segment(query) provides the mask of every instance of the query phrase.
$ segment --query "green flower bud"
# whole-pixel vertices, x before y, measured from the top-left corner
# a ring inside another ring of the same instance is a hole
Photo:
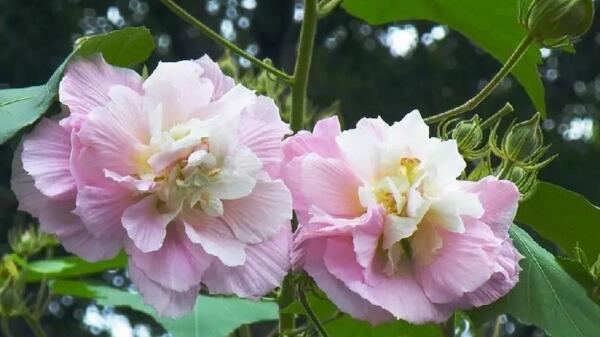
[[[535,156],[540,148],[543,146],[543,135],[539,124],[540,118],[539,113],[536,113],[530,120],[513,125],[503,139],[502,149],[507,158],[508,159],[518,163],[523,163]]]
[[[574,39],[579,37],[586,33],[592,25],[594,14],[594,7],[593,0],[530,0],[523,3],[529,3],[529,6],[521,4],[527,8],[521,15],[521,21],[527,28],[534,39],[539,42],[556,41],[563,41],[566,39]]]
[[[480,126],[480,118],[476,115],[471,118],[472,119],[461,121],[457,123],[451,134],[452,138],[456,140],[459,150],[462,152],[475,150],[483,140],[483,132]]]

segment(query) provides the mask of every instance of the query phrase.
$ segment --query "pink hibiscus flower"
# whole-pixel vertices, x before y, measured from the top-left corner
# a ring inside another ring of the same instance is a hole
[[[39,218],[42,230],[57,235],[66,249],[90,261],[112,258],[123,248],[129,256],[129,275],[147,302],[163,315],[178,316],[192,309],[202,283],[213,293],[236,295],[253,298],[263,295],[279,285],[289,268],[291,201],[290,193],[278,176],[282,157],[281,140],[289,131],[272,100],[255,94],[223,74],[215,63],[205,56],[198,60],[159,64],[151,76],[144,81],[135,71],[110,66],[99,56],[74,61],[68,67],[60,85],[59,100],[67,107],[70,114],[61,120],[43,119],[31,134],[25,136],[13,164],[12,187],[19,200],[19,208]]]
[[[456,180],[466,166],[454,142],[429,137],[429,130],[418,112],[414,110],[401,121],[390,126],[380,119],[361,119],[356,129],[341,131],[336,117],[317,122],[313,133],[302,132],[284,141],[284,162],[281,175],[292,192],[294,205],[300,225],[294,240],[292,259],[296,268],[305,270],[339,308],[355,317],[375,323],[396,318],[416,323],[445,321],[454,309],[485,305],[506,294],[517,283],[520,257],[507,234],[516,211],[519,194],[514,184],[491,177],[475,182]]]

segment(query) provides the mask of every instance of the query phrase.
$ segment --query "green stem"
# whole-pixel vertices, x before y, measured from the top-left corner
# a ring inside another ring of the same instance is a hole
[[[500,316],[498,316],[495,321],[493,332],[491,337],[500,337],[501,333],[501,325]]]
[[[0,324],[2,332],[5,337],[13,337],[13,335],[10,329],[9,322],[8,318],[4,316],[0,318]]]
[[[510,73],[526,52],[533,41],[532,37],[528,34],[519,44],[517,47],[500,70],[480,92],[463,104],[450,110],[425,119],[425,122],[429,124],[436,123],[469,111],[474,109],[494,91],[506,76]]]
[[[34,318],[32,314],[28,311],[25,311],[22,316],[25,321],[29,326],[36,337],[46,337],[46,335],[40,324],[38,320]]]
[[[489,127],[493,126],[497,121],[501,119],[508,114],[514,112],[514,108],[513,107],[510,103],[506,103],[501,109],[489,118],[480,124],[480,126],[481,130],[485,130]]]
[[[296,132],[302,129],[306,106],[306,98],[309,74],[312,58],[318,18],[317,5],[317,0],[305,0],[304,5],[304,16],[301,29],[298,51],[293,78],[292,95],[292,103],[291,120],[290,125],[292,130]]]
[[[289,273],[283,280],[280,292],[278,299],[279,315],[279,336],[285,336],[285,333],[294,329],[295,327],[295,318],[294,314],[290,313],[285,313],[282,311],[294,302],[295,295],[292,277]]]
[[[297,291],[297,295],[300,303],[307,314],[312,324],[316,329],[321,337],[329,337],[329,336],[326,330],[319,320],[315,313],[312,309],[304,291],[303,290],[300,284],[298,284]]]
[[[318,4],[318,14],[319,18],[325,17],[326,16],[332,12],[335,8],[341,4],[342,0],[321,0]]]
[[[209,38],[221,45],[229,49],[257,66],[262,68],[270,72],[274,75],[289,83],[293,80],[291,76],[279,69],[259,59],[248,53],[230,41],[220,35],[201,22],[172,0],[160,0],[162,3],[178,16],[199,30]]]

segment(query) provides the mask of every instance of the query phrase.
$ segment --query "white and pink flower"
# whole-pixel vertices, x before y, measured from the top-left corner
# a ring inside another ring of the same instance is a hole
[[[441,322],[447,319],[454,309],[486,305],[506,294],[517,283],[520,257],[508,236],[508,231],[516,212],[519,194],[514,184],[489,177],[477,182],[457,181],[466,166],[454,140],[446,141],[429,137],[429,130],[418,112],[413,111],[391,127],[380,119],[361,119],[356,128],[342,132],[335,116],[318,122],[312,134],[304,131],[285,140],[282,176],[292,192],[294,206],[300,225],[295,237],[292,258],[296,268],[305,270],[340,309],[354,316],[375,323],[396,318],[414,323]]]
[[[198,60],[159,64],[149,78],[144,80],[134,71],[107,65],[100,55],[87,59],[78,59],[68,66],[60,86],[59,99],[69,110],[68,116],[61,119],[43,119],[31,134],[24,137],[21,148],[14,158],[12,186],[19,200],[19,208],[39,218],[42,230],[57,235],[66,249],[90,261],[111,258],[124,248],[129,256],[129,273],[146,301],[164,315],[179,316],[192,308],[202,283],[213,293],[236,295],[253,298],[263,295],[279,285],[289,268],[290,224],[292,205],[290,193],[279,177],[279,168],[282,157],[281,140],[289,131],[272,100],[255,94],[223,74],[215,63],[205,56]]]

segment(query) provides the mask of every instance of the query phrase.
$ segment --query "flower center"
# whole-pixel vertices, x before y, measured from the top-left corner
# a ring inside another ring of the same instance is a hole
[[[420,175],[419,167],[421,162],[416,158],[403,158],[388,167],[384,172],[384,177],[378,180],[375,184],[373,190],[374,196],[377,202],[382,205],[388,214],[393,214],[399,216],[407,216],[405,207],[408,201],[410,188],[418,179]]]

